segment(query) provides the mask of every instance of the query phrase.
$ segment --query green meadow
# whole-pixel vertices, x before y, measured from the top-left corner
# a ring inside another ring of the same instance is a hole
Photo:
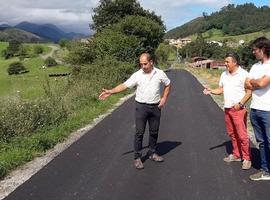
[[[31,99],[42,96],[44,93],[44,86],[48,81],[52,87],[60,86],[67,81],[67,77],[49,77],[49,74],[54,73],[66,73],[71,71],[69,67],[61,65],[55,66],[56,67],[43,68],[44,60],[39,56],[31,58],[26,58],[22,61],[21,61],[29,72],[24,74],[16,75],[8,75],[7,70],[10,64],[20,60],[17,58],[13,58],[5,60],[3,57],[0,57],[0,98],[8,98],[14,96],[19,96],[24,99]],[[48,54],[52,49],[46,44],[38,44],[38,45],[42,46],[44,50],[43,55]],[[4,42],[0,42],[0,52],[8,46],[8,43]],[[30,48],[37,44],[26,44]]]
[[[241,40],[244,40],[246,44],[253,40],[259,37],[266,36],[264,37],[270,38],[270,30],[268,30],[257,32],[246,34],[239,35],[233,36],[224,35],[222,31],[217,29],[212,29],[203,33],[202,35],[206,40],[225,41],[230,41],[236,43],[237,43]],[[191,40],[195,40],[197,38],[197,34],[195,34],[190,36]]]

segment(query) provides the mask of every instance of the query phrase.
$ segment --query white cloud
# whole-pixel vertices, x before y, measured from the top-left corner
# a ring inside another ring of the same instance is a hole
[[[168,30],[174,27],[179,26],[199,16],[202,16],[203,11],[204,12],[209,12],[209,10],[213,10],[216,11],[232,2],[232,0],[192,0],[169,0],[171,1],[165,0],[139,0],[139,1],[143,7],[147,9],[152,10],[158,15],[162,16],[162,18],[166,25]]]
[[[52,23],[63,28],[67,31],[72,31],[79,32],[90,33],[89,24],[91,21],[91,16],[92,8],[97,6],[99,0],[76,0],[78,1],[70,0],[23,0],[10,0],[3,3],[1,3],[0,12],[0,18],[2,22],[9,23],[10,25],[14,25],[23,21],[28,21],[34,23]]]
[[[1,0],[0,10],[0,18],[2,22],[8,22],[11,26],[23,21],[27,21],[35,23],[52,23],[63,28],[66,30],[78,32],[89,32],[89,24],[91,21],[92,9],[98,6],[99,0]],[[139,0],[139,3],[146,9],[153,11],[158,15],[161,15],[168,29],[182,24],[196,17],[201,15],[203,11],[208,11],[210,7],[215,11],[231,2],[231,0],[179,0]]]

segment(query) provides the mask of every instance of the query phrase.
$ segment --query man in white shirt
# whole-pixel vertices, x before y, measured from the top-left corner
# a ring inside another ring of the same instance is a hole
[[[223,93],[224,95],[224,101],[225,123],[228,134],[232,142],[233,150],[231,154],[224,158],[224,162],[242,161],[242,170],[250,169],[251,165],[250,150],[250,145],[249,138],[247,132],[247,109],[245,108],[245,104],[251,96],[251,91],[244,88],[244,84],[246,79],[248,75],[248,72],[241,68],[239,65],[240,60],[238,55],[234,52],[226,54],[225,62],[227,70],[222,73],[220,79],[219,88],[213,89],[207,87],[203,91],[205,95],[212,94],[219,95]]]
[[[249,73],[249,77],[247,78],[245,83],[245,87],[252,90],[252,99],[251,106],[250,118],[253,128],[255,134],[256,140],[259,146],[261,161],[261,170],[257,173],[250,176],[250,179],[255,181],[262,180],[270,180],[270,40],[264,37],[260,37],[255,40],[251,45],[252,51],[256,58],[260,61],[253,65]]]
[[[142,147],[143,137],[147,121],[149,125],[149,152],[148,150],[149,159],[158,162],[165,161],[162,157],[157,154],[156,150],[158,135],[160,120],[161,113],[161,109],[165,104],[168,98],[170,91],[171,86],[170,81],[165,73],[161,70],[154,67],[154,63],[149,53],[142,53],[139,58],[141,69],[131,75],[131,77],[123,83],[110,90],[104,88],[99,97],[102,101],[103,100],[115,93],[118,93],[128,88],[136,87],[136,112],[135,116],[136,120],[136,130],[134,142],[134,165],[136,169],[143,169],[144,167],[141,159],[142,155]],[[162,83],[165,87],[162,97],[160,94],[160,88]]]

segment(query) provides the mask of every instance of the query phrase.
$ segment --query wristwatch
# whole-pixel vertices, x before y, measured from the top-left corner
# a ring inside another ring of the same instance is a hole
[[[240,102],[237,103],[239,104],[241,108],[245,108],[245,105]]]

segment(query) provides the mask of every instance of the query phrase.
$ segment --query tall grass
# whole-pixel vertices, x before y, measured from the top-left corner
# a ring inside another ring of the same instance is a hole
[[[118,96],[114,96],[108,101],[102,102],[98,100],[98,95],[102,88],[106,87],[110,88],[124,81],[134,70],[134,65],[124,62],[120,62],[110,58],[106,58],[103,60],[97,60],[95,63],[75,68],[73,72],[73,76],[67,79],[67,84],[61,85],[57,88],[52,86],[48,80],[44,86],[44,97],[31,100],[26,100],[19,97],[8,98],[0,103],[0,178],[6,175],[12,169],[21,164],[30,160],[35,156],[52,147],[64,138],[73,130],[87,123],[99,114],[105,111],[117,101]]]

